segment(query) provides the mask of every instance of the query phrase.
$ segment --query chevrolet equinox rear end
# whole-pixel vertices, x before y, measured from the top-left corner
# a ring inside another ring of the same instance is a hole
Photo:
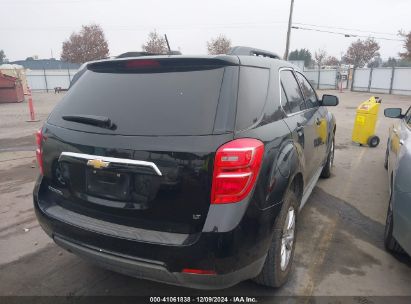
[[[250,278],[266,286],[280,287],[289,276],[295,247],[294,239],[297,215],[320,175],[327,176],[333,161],[335,122],[333,117],[322,104],[330,101],[318,100],[314,89],[304,87],[293,66],[272,56],[221,55],[196,57],[180,56],[155,56],[114,59],[87,63],[77,74],[64,98],[59,102],[37,134],[37,157],[41,173],[34,188],[34,203],[36,214],[42,227],[58,245],[71,252],[103,267],[135,277],[196,288],[225,288]],[[309,98],[315,99],[318,104],[311,108]],[[315,93],[308,97],[308,89]],[[299,92],[289,88],[294,85]],[[295,83],[288,83],[291,76]]]

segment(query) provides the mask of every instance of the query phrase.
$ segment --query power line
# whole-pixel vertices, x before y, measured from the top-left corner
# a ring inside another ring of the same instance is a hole
[[[288,22],[282,21],[275,21],[277,22],[263,23],[243,23],[221,24],[206,25],[206,24],[201,25],[201,24],[196,25],[184,24],[161,24],[153,25],[131,26],[112,26],[114,25],[103,26],[103,30],[116,31],[121,31],[146,30],[150,30],[154,28],[161,29],[184,29],[182,30],[191,29],[208,29],[231,28],[237,28],[258,27],[270,25],[281,24],[285,24]],[[54,31],[61,31],[72,30],[80,27],[78,26],[72,26],[64,25],[62,26],[56,26],[52,27],[46,26],[35,27],[23,26],[14,26],[4,27],[0,28],[0,31],[20,30],[37,31],[41,30]]]
[[[404,39],[398,39],[382,37],[378,37],[367,35],[361,35],[348,33],[340,32],[325,30],[311,28],[296,26],[292,26],[293,29],[305,30],[309,31],[313,31],[325,33],[335,34],[342,35],[346,37],[350,37],[367,38],[371,38],[379,40],[398,41],[404,42]]]
[[[377,32],[368,30],[364,30],[355,28],[350,28],[333,26],[319,25],[303,23],[294,22],[294,24],[299,25],[308,26],[312,27],[321,28],[336,29],[352,31],[359,32],[375,34],[387,35],[392,36],[398,36],[398,34],[389,33],[385,32]]]
[[[148,26],[150,25],[134,26],[112,26],[114,25],[103,26],[104,31],[146,31],[155,28],[162,30],[182,30],[217,29],[226,29],[247,28],[284,24],[288,23],[284,21],[275,21],[273,22],[239,23],[225,24],[203,25],[166,24]],[[328,26],[293,22],[294,26],[292,26],[293,29],[297,29],[342,35],[346,37],[372,38],[380,40],[397,41],[404,41],[403,39],[382,37],[376,37],[369,35],[364,35],[348,33],[340,31],[335,31],[323,29],[323,28],[347,30],[365,33],[397,36],[391,33],[375,32],[351,28]],[[47,26],[34,27],[22,26],[12,26],[0,28],[0,32],[3,31],[44,31],[63,32],[75,30],[79,28],[75,26],[62,25],[64,26],[45,27]],[[298,25],[306,25],[311,27],[301,26]]]

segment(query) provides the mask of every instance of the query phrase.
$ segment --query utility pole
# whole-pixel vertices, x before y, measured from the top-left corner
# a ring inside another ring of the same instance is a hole
[[[284,57],[284,60],[287,60],[288,58],[289,50],[290,38],[291,34],[292,20],[293,8],[294,4],[294,0],[291,0],[290,10],[289,19],[287,35],[286,46]]]
[[[165,37],[166,42],[168,49],[169,53],[171,50],[168,39],[166,34],[164,35]]]

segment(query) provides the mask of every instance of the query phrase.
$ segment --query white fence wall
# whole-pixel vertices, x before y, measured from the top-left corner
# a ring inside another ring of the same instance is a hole
[[[305,70],[304,73],[306,77],[313,86],[314,88],[318,88],[318,70]]]
[[[411,95],[411,68],[396,68],[394,72],[394,76],[392,88],[392,94]]]
[[[354,70],[353,81],[351,91],[360,91],[378,93],[396,94],[405,95],[411,95],[411,68],[407,67],[398,67],[394,68],[362,68]]]
[[[372,74],[370,86],[370,91],[372,91],[378,93],[389,93],[390,91],[392,72],[392,68],[379,68],[377,69],[373,69]]]
[[[335,89],[337,84],[336,82],[337,80],[337,70],[321,70],[320,72],[320,76],[319,89]]]
[[[313,86],[314,88],[319,89],[336,89],[337,81],[337,70],[314,69],[307,69],[309,70],[304,70],[304,73],[307,78]]]
[[[64,89],[68,89],[70,82],[77,70],[27,70],[26,73],[27,81],[32,91],[53,91],[55,87],[60,87]]]
[[[363,68],[365,69],[356,69],[355,72],[353,87],[354,90],[359,91],[368,91],[369,82],[371,69],[367,68]]]
[[[355,69],[352,77],[353,81],[351,91],[358,91],[407,95],[411,95],[411,67],[403,68],[372,68],[374,69],[367,68]],[[55,87],[60,87],[66,90],[69,86],[70,82],[77,70],[27,70],[26,73],[28,84],[33,91],[53,91]],[[337,79],[337,70],[315,69],[303,70],[307,78],[316,89],[338,89],[339,83]],[[343,88],[348,88],[347,82],[343,80]]]

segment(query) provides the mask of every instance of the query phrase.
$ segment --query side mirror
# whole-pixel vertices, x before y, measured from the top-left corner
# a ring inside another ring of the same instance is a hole
[[[337,106],[339,104],[339,100],[337,96],[324,94],[322,97],[321,104],[323,106]]]
[[[384,110],[384,115],[389,118],[402,118],[405,116],[403,115],[402,114],[402,109],[400,108],[388,108]]]

